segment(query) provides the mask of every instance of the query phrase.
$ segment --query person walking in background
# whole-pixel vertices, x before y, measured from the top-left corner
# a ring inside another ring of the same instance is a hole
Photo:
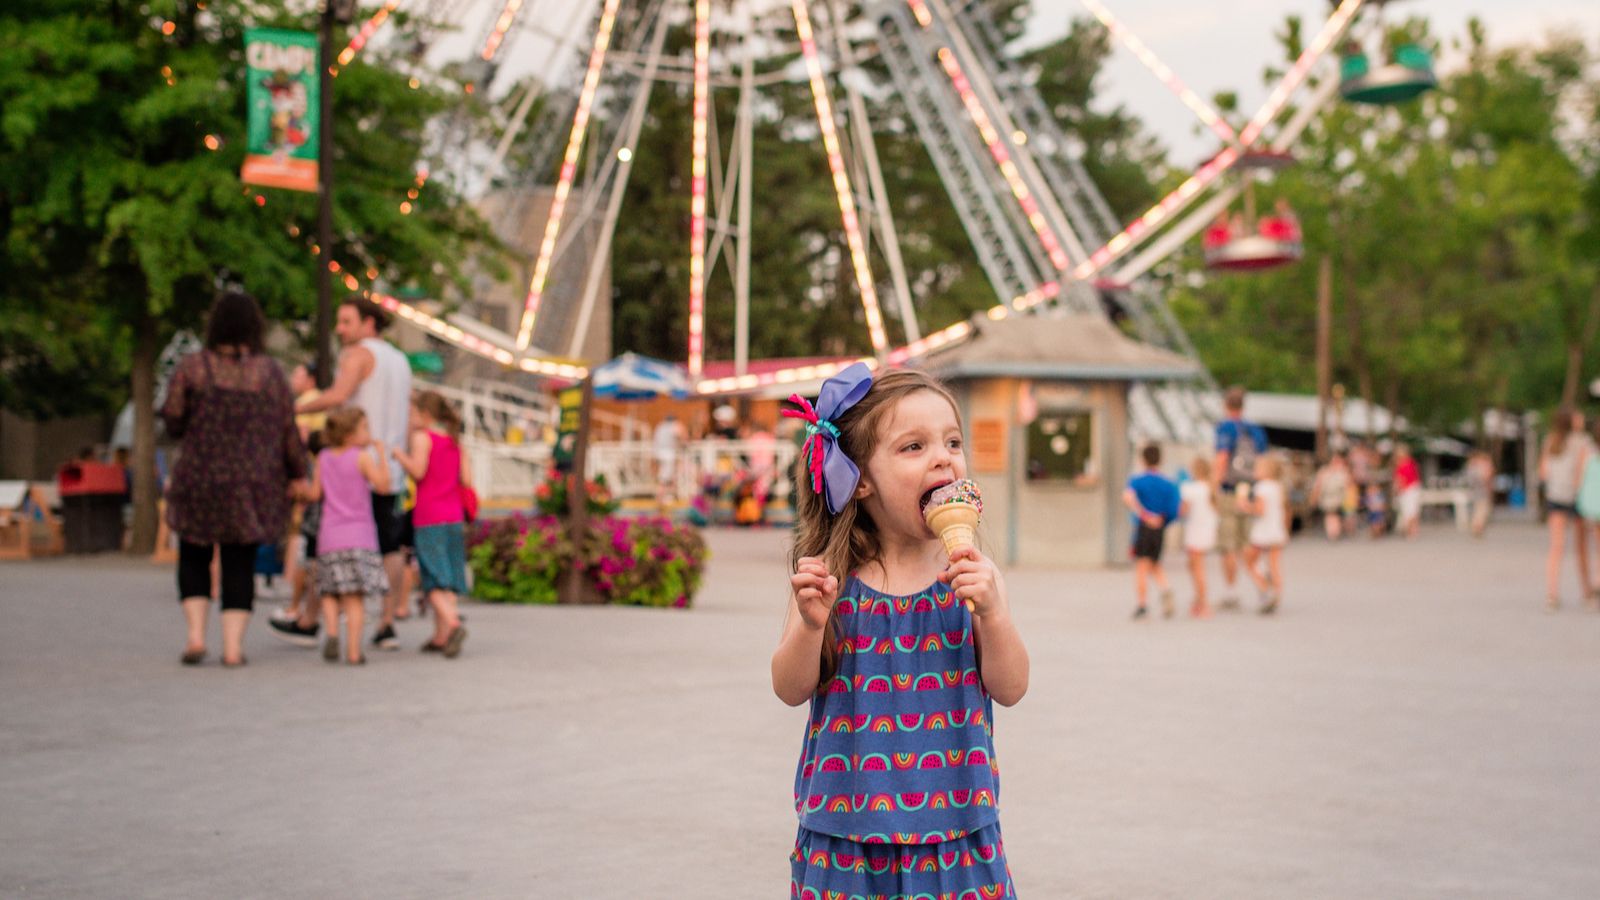
[[[1329,541],[1338,541],[1342,537],[1347,496],[1354,483],[1344,455],[1336,453],[1318,471],[1311,489],[1311,503],[1322,514],[1325,534]]]
[[[342,614],[344,625],[344,647],[347,663],[357,665],[366,663],[361,648],[367,597],[383,597],[390,588],[378,550],[377,526],[373,517],[370,494],[392,491],[386,446],[372,438],[364,412],[354,407],[340,407],[330,412],[324,432],[328,446],[319,453],[311,498],[322,502],[318,534],[317,580],[327,631],[322,657],[330,663],[339,659],[338,625]]]
[[[658,489],[658,505],[665,510],[676,498],[676,486],[678,475],[680,450],[685,442],[684,427],[675,414],[668,413],[655,427],[652,439],[653,453]]]
[[[1586,531],[1592,528],[1596,530],[1596,544],[1600,547],[1600,418],[1591,425],[1592,431],[1586,443],[1578,493],[1575,505],[1577,517],[1574,521],[1574,527]],[[1600,609],[1600,584],[1592,584],[1584,598],[1585,607],[1592,609]]]
[[[468,513],[463,502],[464,490],[472,485],[468,462],[459,445],[460,419],[453,407],[438,393],[422,390],[412,400],[410,450],[395,448],[393,455],[417,485],[413,517],[415,546],[422,590],[435,616],[435,634],[421,649],[425,652],[439,652],[449,659],[457,656],[468,633],[461,625],[457,609],[458,596],[466,593],[465,521]]]
[[[390,320],[385,310],[365,298],[352,297],[339,306],[334,331],[343,345],[333,382],[320,396],[297,404],[298,413],[316,413],[347,404],[362,409],[374,438],[391,447],[404,446],[408,438],[412,376],[405,355],[378,336]],[[407,521],[400,494],[406,483],[398,461],[389,460],[391,491],[373,494],[371,500],[384,567],[390,585],[373,639],[374,645],[384,649],[398,649],[398,638],[392,626],[403,602]],[[318,626],[311,612],[294,623],[273,623],[274,631],[285,640],[315,647]]]
[[[1189,468],[1191,478],[1180,486],[1180,517],[1183,521],[1183,542],[1194,586],[1194,598],[1191,608],[1191,615],[1196,618],[1210,618],[1211,612],[1206,593],[1206,557],[1215,549],[1219,522],[1214,485],[1210,461],[1204,455],[1196,455]]]
[[[1133,548],[1135,567],[1136,608],[1132,617],[1139,620],[1147,615],[1147,581],[1153,578],[1159,589],[1163,616],[1169,618],[1175,613],[1172,592],[1161,563],[1165,531],[1168,525],[1177,518],[1181,510],[1180,492],[1176,484],[1160,472],[1161,450],[1152,443],[1144,447],[1140,455],[1146,469],[1130,480],[1123,494],[1123,502],[1133,514],[1136,522]]]
[[[1478,449],[1471,454],[1466,466],[1466,484],[1469,494],[1472,511],[1471,518],[1471,532],[1474,537],[1483,538],[1493,508],[1495,469],[1492,458],[1486,450]],[[1596,518],[1600,518],[1599,510]]]
[[[1546,611],[1555,612],[1560,608],[1560,569],[1568,528],[1572,528],[1582,597],[1587,597],[1591,590],[1586,534],[1577,513],[1576,502],[1587,451],[1583,415],[1567,406],[1556,412],[1539,461],[1539,475],[1545,486],[1549,546],[1546,563]]]
[[[289,602],[272,614],[273,621],[295,621],[300,618],[304,602],[316,603],[314,585],[307,572],[312,555],[307,555],[307,541],[304,533],[304,521],[308,505],[304,499],[298,498],[293,502],[287,537],[284,544],[284,581],[290,591]],[[290,373],[289,384],[295,403],[307,401],[321,395],[315,384],[315,362],[298,364]],[[313,435],[320,435],[326,419],[325,413],[296,414],[295,419],[302,441],[310,448]],[[310,451],[313,458],[316,452],[317,448]],[[309,592],[311,600],[305,599]]]
[[[284,534],[289,516],[291,486],[306,476],[305,452],[295,424],[289,386],[278,364],[262,353],[265,322],[253,296],[232,290],[215,300],[206,327],[204,348],[183,358],[175,369],[161,413],[168,435],[180,441],[181,449],[167,493],[167,522],[180,539],[177,582],[188,633],[182,663],[196,666],[206,655],[206,624],[212,593],[211,565],[214,553],[220,557],[223,665],[238,666],[245,664],[242,644],[254,603],[254,561],[260,543],[276,541]]]
[[[1231,496],[1248,487],[1253,482],[1256,460],[1268,450],[1266,433],[1260,426],[1245,420],[1242,416],[1246,393],[1243,387],[1233,386],[1224,396],[1225,419],[1217,425],[1213,477],[1216,496]],[[1218,546],[1222,555],[1224,592],[1219,602],[1224,608],[1236,608],[1239,601],[1234,587],[1237,579],[1238,554],[1248,546],[1249,517],[1236,502],[1223,502],[1220,507]]]
[[[1422,500],[1421,474],[1418,465],[1409,447],[1400,443],[1396,449],[1393,484],[1396,496],[1397,520],[1396,529],[1408,540],[1413,540],[1419,535]]]
[[[1254,485],[1237,498],[1236,505],[1244,512],[1253,517],[1249,534],[1249,545],[1245,552],[1245,568],[1258,589],[1261,599],[1260,614],[1267,615],[1274,613],[1280,604],[1283,590],[1282,553],[1288,541],[1288,514],[1285,490],[1281,480],[1283,464],[1279,458],[1268,455],[1257,459]],[[1268,572],[1262,573],[1256,565],[1262,556],[1266,557]]]

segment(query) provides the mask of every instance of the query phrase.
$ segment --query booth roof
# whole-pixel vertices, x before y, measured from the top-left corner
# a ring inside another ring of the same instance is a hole
[[[945,378],[1003,377],[1141,381],[1196,378],[1201,374],[1199,365],[1185,356],[1129,338],[1103,317],[1087,315],[1060,316],[1013,316],[994,321],[982,315],[973,318],[973,335],[962,344],[930,354],[923,365],[931,372]]]

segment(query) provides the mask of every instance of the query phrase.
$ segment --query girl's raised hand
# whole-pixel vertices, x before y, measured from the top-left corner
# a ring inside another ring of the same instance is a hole
[[[949,566],[938,577],[950,585],[953,593],[958,599],[966,603],[974,616],[983,617],[1005,610],[1004,594],[998,569],[974,547],[964,545],[951,554]]]
[[[829,574],[826,565],[821,559],[813,557],[802,557],[797,564],[797,570],[790,578],[798,611],[805,625],[814,630],[822,630],[837,598],[839,585],[836,577]]]

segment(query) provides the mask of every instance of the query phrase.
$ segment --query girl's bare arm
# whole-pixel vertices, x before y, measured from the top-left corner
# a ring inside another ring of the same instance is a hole
[[[431,447],[431,439],[424,431],[412,432],[410,440],[410,452],[397,447],[393,451],[393,456],[413,480],[420,482],[426,474]]]
[[[371,454],[363,452],[357,456],[358,468],[369,483],[376,494],[393,494],[393,488],[390,469],[386,462],[386,456],[382,442],[374,441],[373,446],[376,452]]]
[[[805,702],[817,691],[820,678],[820,657],[828,616],[837,597],[838,582],[818,559],[802,558],[791,578],[791,590],[782,637],[772,657],[771,668],[773,687],[776,695],[788,705],[797,706]]]

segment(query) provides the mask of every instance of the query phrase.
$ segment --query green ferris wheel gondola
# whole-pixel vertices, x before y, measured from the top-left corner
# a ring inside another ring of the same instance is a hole
[[[1396,104],[1408,101],[1437,86],[1437,79],[1433,71],[1430,54],[1419,45],[1408,43],[1395,48],[1391,63],[1374,68],[1364,52],[1347,53],[1342,57],[1340,92],[1344,98],[1353,102],[1378,105]]]

